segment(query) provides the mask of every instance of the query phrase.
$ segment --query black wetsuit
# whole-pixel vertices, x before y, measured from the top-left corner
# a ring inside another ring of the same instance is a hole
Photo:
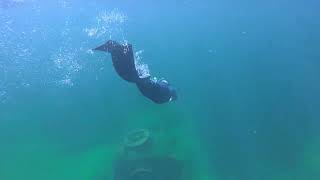
[[[169,84],[169,83],[164,80],[157,80],[153,78],[149,77],[147,78],[142,79],[137,83],[136,83],[138,88],[142,94],[150,99],[156,103],[163,103],[178,99],[177,98],[176,92]]]
[[[100,46],[94,49],[111,53],[113,65],[116,71],[120,77],[127,81],[132,83],[136,83],[137,87],[144,96],[150,99],[154,102],[160,104],[172,101],[177,99],[177,95],[176,92],[166,80],[162,79],[158,80],[155,78],[150,77],[140,78],[138,72],[136,68],[135,63],[133,52],[131,44],[126,44],[124,45],[111,40]]]

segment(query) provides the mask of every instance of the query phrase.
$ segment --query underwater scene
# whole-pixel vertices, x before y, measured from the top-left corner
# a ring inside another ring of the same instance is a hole
[[[0,180],[320,180],[320,0],[272,0],[266,1],[232,0],[0,0]]]

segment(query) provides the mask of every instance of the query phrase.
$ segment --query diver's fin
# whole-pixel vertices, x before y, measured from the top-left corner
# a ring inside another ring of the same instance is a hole
[[[94,50],[102,51],[109,52],[108,44],[106,43],[93,49]]]
[[[110,52],[114,50],[114,49],[118,47],[118,48],[122,46],[121,45],[115,41],[110,40],[109,39],[106,43],[93,49],[94,50],[102,51],[106,52]]]

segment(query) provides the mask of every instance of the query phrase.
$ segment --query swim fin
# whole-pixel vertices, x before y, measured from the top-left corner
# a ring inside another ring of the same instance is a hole
[[[118,48],[121,47],[121,44],[117,43],[116,41],[108,40],[106,43],[93,49],[94,50],[102,51],[106,52],[110,52],[111,53],[114,49],[118,47]]]

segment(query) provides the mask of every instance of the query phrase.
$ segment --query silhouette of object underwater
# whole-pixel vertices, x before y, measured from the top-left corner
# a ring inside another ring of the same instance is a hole
[[[125,151],[121,151],[119,155],[116,159],[114,163],[114,180],[182,180],[184,169],[183,171],[184,166],[183,161],[174,158],[167,154],[158,154],[157,147],[163,142],[152,142],[156,139],[151,133],[148,129],[137,129],[132,131],[125,137],[123,146]]]
[[[124,141],[124,144],[126,149],[136,151],[134,150],[142,151],[148,147],[151,143],[150,131],[146,129],[138,129],[129,133],[126,137]]]
[[[123,79],[131,83],[135,83],[142,94],[146,97],[150,99],[157,104],[161,104],[172,101],[177,99],[177,95],[176,91],[165,79],[161,79],[153,78],[150,76],[144,77],[140,77],[137,69],[135,65],[135,59],[133,54],[132,45],[130,44],[121,44],[115,41],[109,40],[104,44],[92,50],[95,50],[107,52],[111,54],[112,60],[113,65],[118,75]]]
[[[167,157],[147,157],[149,158],[136,159],[132,160],[120,159],[115,162],[114,175],[114,180],[181,180],[182,177],[183,167],[181,162],[175,159]]]

